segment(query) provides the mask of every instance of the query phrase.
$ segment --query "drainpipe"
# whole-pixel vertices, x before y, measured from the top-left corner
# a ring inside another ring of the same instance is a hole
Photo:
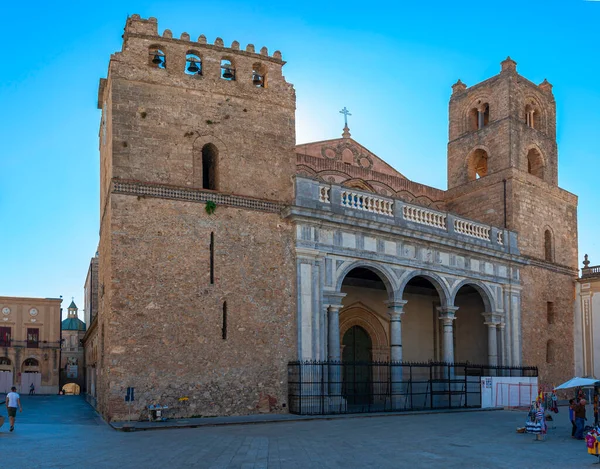
[[[504,228],[507,229],[507,180],[503,178],[503,190],[504,198],[503,196],[504,208],[503,212],[504,214]]]

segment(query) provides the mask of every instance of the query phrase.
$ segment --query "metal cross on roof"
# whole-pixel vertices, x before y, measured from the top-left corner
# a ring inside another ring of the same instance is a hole
[[[345,127],[347,127],[347,116],[352,115],[347,109],[345,106],[339,113],[344,114],[345,123]]]

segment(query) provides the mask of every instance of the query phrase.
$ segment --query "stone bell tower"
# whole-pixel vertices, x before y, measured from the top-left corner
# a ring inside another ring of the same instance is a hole
[[[556,108],[551,84],[546,81],[536,85],[517,73],[516,62],[509,58],[502,62],[499,74],[469,88],[459,80],[453,87],[449,109],[448,177],[447,206],[449,210],[482,222],[504,227],[517,232],[520,252],[530,259],[530,264],[520,271],[522,311],[523,362],[540,366],[540,377],[543,382],[556,382],[572,373],[573,345],[573,297],[574,281],[577,275],[577,197],[558,187],[558,157],[556,139]]]
[[[295,263],[289,253],[293,246],[292,225],[279,215],[284,204],[292,202],[295,167],[295,91],[282,75],[283,60],[278,50],[270,56],[265,46],[258,53],[251,44],[242,49],[236,40],[227,48],[219,37],[210,45],[202,34],[195,42],[184,32],[177,40],[168,29],[160,36],[156,19],[134,15],[127,19],[121,51],[111,55],[107,78],[99,81],[98,106],[102,111],[100,134],[101,188],[99,263],[99,350],[98,406],[107,419],[122,419],[126,414],[123,391],[128,387],[136,387],[136,411],[151,403],[171,404],[181,416],[243,414],[265,406],[280,410],[287,400],[284,375],[288,361],[295,358]],[[187,408],[176,399],[186,397]]]

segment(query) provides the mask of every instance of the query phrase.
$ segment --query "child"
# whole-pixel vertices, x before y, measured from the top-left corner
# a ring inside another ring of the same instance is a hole
[[[575,404],[575,400],[570,398],[569,403],[569,420],[571,421],[572,425],[572,433],[570,437],[575,438],[576,427],[574,413]]]

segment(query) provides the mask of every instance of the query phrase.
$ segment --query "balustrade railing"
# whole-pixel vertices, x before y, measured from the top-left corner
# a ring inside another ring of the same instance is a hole
[[[447,230],[447,215],[442,213],[414,206],[404,205],[402,212],[405,220]]]
[[[392,200],[349,190],[342,190],[341,195],[341,205],[345,207],[389,216],[393,216],[393,206],[394,202]]]
[[[323,203],[330,203],[330,187],[328,186],[320,186],[319,189],[319,201]]]
[[[331,185],[320,183],[318,187],[318,199],[320,203],[327,204],[340,205],[345,208],[353,209],[391,217],[399,216],[405,221],[422,225],[447,232],[453,232],[465,236],[485,241],[498,246],[505,246],[508,242],[505,231],[501,229],[493,232],[491,226],[458,217],[454,214],[443,212],[393,199],[380,196],[380,195],[349,188],[341,187],[337,190],[333,190]],[[583,277],[587,271],[591,275],[600,275],[600,266],[583,269]],[[395,215],[394,211],[395,204],[399,204],[397,208]]]
[[[483,225],[475,223],[470,221],[459,219],[454,219],[454,228],[455,232],[468,236],[488,241],[490,241],[490,233],[491,229],[490,226]]]
[[[600,276],[600,266],[593,266],[589,267],[584,267],[582,270],[582,278],[589,277],[596,277]]]

